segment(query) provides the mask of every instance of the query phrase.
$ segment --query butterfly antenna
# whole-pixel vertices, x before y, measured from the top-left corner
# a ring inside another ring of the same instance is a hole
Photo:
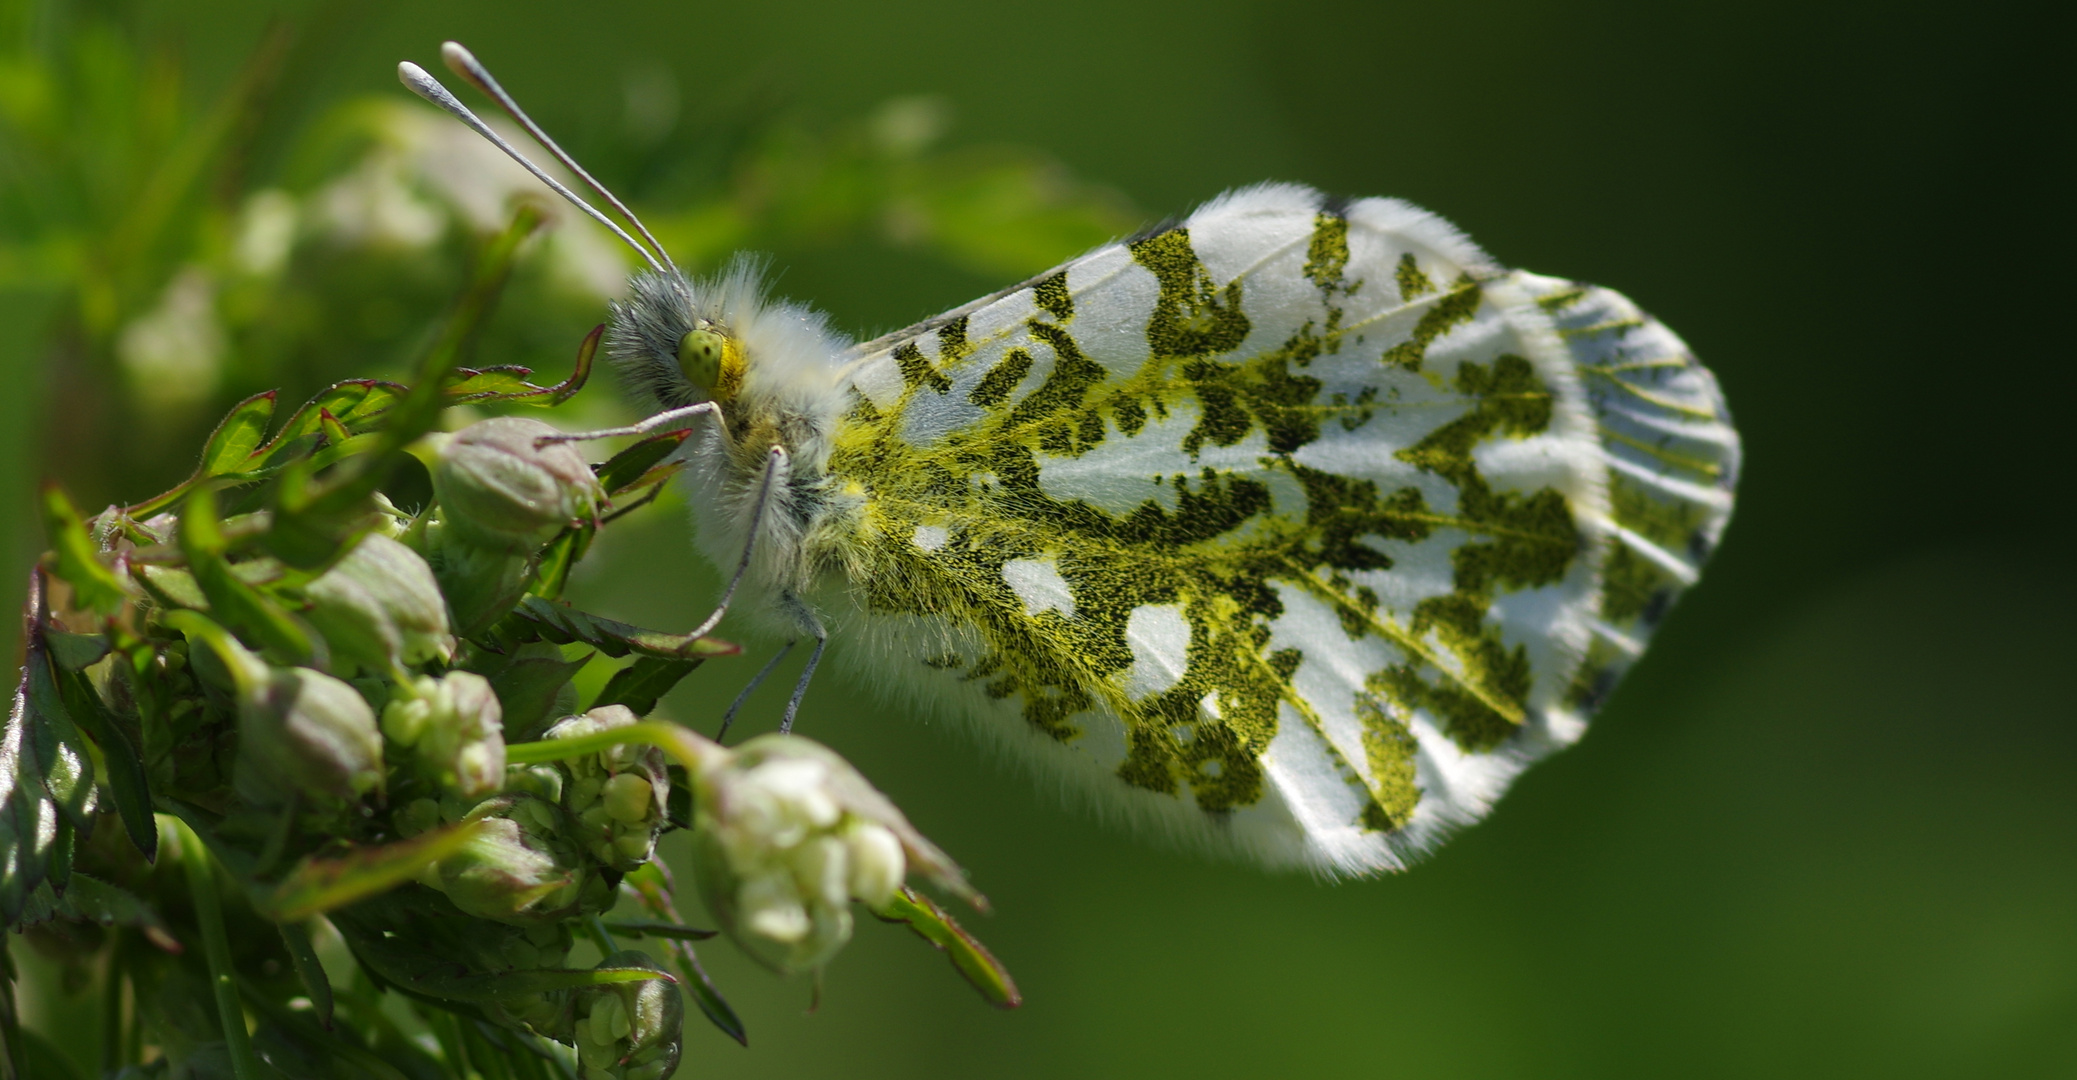
[[[606,227],[637,253],[656,271],[663,272],[666,268],[646,249],[617,224],[546,173],[492,130],[426,71],[414,63],[406,61],[399,64],[399,80],[416,94],[454,116],[501,150],[570,203]]]
[[[449,40],[442,45],[442,57],[449,69],[472,84],[495,101],[538,142],[629,222],[673,271],[677,269],[664,248],[646,228],[637,215],[566,152],[533,121],[465,46]]]

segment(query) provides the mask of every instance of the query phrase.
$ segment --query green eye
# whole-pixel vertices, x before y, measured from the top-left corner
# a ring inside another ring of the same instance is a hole
[[[712,393],[720,379],[725,341],[722,335],[711,330],[697,329],[687,333],[678,344],[677,358],[680,369],[687,379],[704,392]]]

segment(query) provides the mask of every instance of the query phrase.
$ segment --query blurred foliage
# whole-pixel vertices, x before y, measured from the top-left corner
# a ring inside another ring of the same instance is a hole
[[[6,0],[7,54],[0,58],[0,289],[55,290],[63,294],[45,359],[61,424],[48,425],[46,452],[92,504],[130,496],[176,477],[184,454],[229,403],[272,388],[298,400],[348,373],[389,377],[405,369],[465,280],[474,248],[508,219],[513,202],[536,203],[553,223],[522,261],[504,308],[476,348],[503,363],[560,366],[577,346],[570,329],[596,321],[636,260],[467,129],[403,93],[337,103],[290,131],[268,112],[301,98],[302,51],[321,46],[279,22],[220,94],[204,100],[171,47],[144,41],[128,5],[81,11]],[[1119,196],[1077,180],[1046,156],[1014,146],[941,147],[951,117],[941,99],[892,98],[845,122],[809,125],[767,93],[697,131],[685,130],[674,80],[662,71],[630,83],[622,115],[587,167],[614,182],[683,266],[710,269],[734,251],[875,240],[1013,281],[1138,224]]]

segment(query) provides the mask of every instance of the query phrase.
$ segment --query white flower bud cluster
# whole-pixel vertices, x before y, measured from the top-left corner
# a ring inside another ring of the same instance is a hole
[[[629,873],[648,860],[664,821],[669,782],[661,752],[653,747],[630,744],[565,761],[561,801],[588,853],[603,866]],[[639,719],[623,705],[609,705],[560,721],[546,732],[544,739],[574,738],[636,723]]]
[[[426,778],[440,789],[471,799],[497,792],[505,776],[505,752],[501,706],[490,683],[480,675],[464,671],[452,671],[440,678],[421,676],[408,683],[408,696],[399,696],[386,704],[382,717],[382,731],[392,742],[409,749]]]
[[[677,986],[665,979],[607,985],[579,992],[574,1033],[582,1080],[663,1080],[675,1071],[680,1053],[683,1007]],[[634,967],[662,970],[656,962],[638,950],[624,950],[602,960],[599,967]]]
[[[821,967],[848,941],[853,924],[848,902],[856,898],[874,909],[886,906],[908,870],[903,845],[894,830],[847,807],[840,758],[773,753],[741,766],[703,772],[702,812],[696,825],[699,854],[695,865],[710,906],[741,942],[782,969],[801,970]]]

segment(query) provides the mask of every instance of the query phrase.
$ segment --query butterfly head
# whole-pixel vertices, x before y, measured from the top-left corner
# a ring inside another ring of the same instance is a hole
[[[702,320],[702,324],[685,334],[677,344],[676,355],[678,371],[697,389],[718,401],[724,401],[733,396],[732,390],[740,385],[743,363],[741,345],[715,324]]]

